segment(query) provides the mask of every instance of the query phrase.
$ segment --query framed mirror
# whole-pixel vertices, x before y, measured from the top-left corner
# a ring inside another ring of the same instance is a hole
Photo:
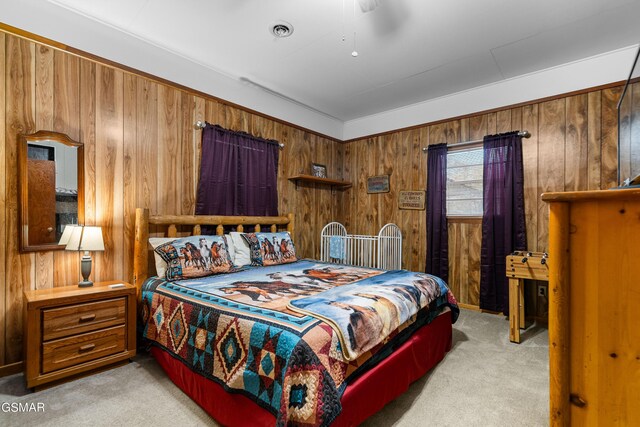
[[[70,224],[84,224],[84,148],[82,143],[73,140],[64,134],[50,131],[39,131],[32,134],[20,136],[18,151],[19,183],[19,219],[20,223],[19,236],[21,252],[61,250],[66,246],[58,244],[65,225]]]

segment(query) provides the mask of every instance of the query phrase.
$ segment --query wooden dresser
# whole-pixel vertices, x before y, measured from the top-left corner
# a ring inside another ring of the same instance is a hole
[[[115,288],[110,286],[121,282],[102,282],[88,288],[79,288],[75,286],[53,288],[25,292],[24,316],[25,374],[27,387],[38,387],[47,383],[67,379],[125,361],[136,354],[136,291],[134,286],[124,282],[124,287]]]
[[[640,189],[598,191],[543,194],[542,199],[550,204],[549,243],[549,258],[550,424],[554,426],[640,426]]]

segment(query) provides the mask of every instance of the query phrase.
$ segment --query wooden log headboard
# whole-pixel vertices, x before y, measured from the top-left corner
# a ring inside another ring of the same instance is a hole
[[[133,266],[134,270],[133,283],[138,291],[138,298],[140,298],[140,289],[145,280],[149,277],[148,264],[148,251],[149,225],[167,226],[167,237],[177,237],[177,226],[192,226],[192,235],[201,235],[201,226],[216,226],[216,235],[224,235],[224,225],[235,225],[238,232],[243,232],[246,226],[252,226],[255,232],[260,232],[263,226],[269,226],[270,232],[276,232],[279,226],[284,227],[293,237],[294,229],[294,215],[290,213],[283,216],[272,216],[268,217],[256,216],[223,216],[187,215],[183,216],[175,215],[163,215],[151,216],[147,208],[136,208],[135,225],[134,260]]]

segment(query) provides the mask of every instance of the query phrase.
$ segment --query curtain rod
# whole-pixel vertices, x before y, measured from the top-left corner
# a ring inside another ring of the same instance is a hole
[[[462,142],[447,144],[447,147],[463,147],[469,145],[477,144],[483,142],[483,139],[477,139],[479,140],[474,140]],[[518,131],[518,136],[520,136],[524,138],[529,138],[531,137],[531,133],[529,131],[525,130],[523,131]],[[428,150],[428,148],[423,146],[422,151],[426,153]]]
[[[194,128],[197,129],[204,129],[206,126],[206,122],[204,122],[200,120],[199,120],[194,124]],[[284,143],[278,143],[280,149],[284,149],[285,145]]]

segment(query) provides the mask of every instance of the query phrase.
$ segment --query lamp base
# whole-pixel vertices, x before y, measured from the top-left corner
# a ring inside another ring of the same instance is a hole
[[[83,280],[78,283],[78,287],[89,287],[93,286],[93,282],[89,280],[91,269],[91,258],[88,251],[85,251],[84,255],[81,259],[81,272]]]

